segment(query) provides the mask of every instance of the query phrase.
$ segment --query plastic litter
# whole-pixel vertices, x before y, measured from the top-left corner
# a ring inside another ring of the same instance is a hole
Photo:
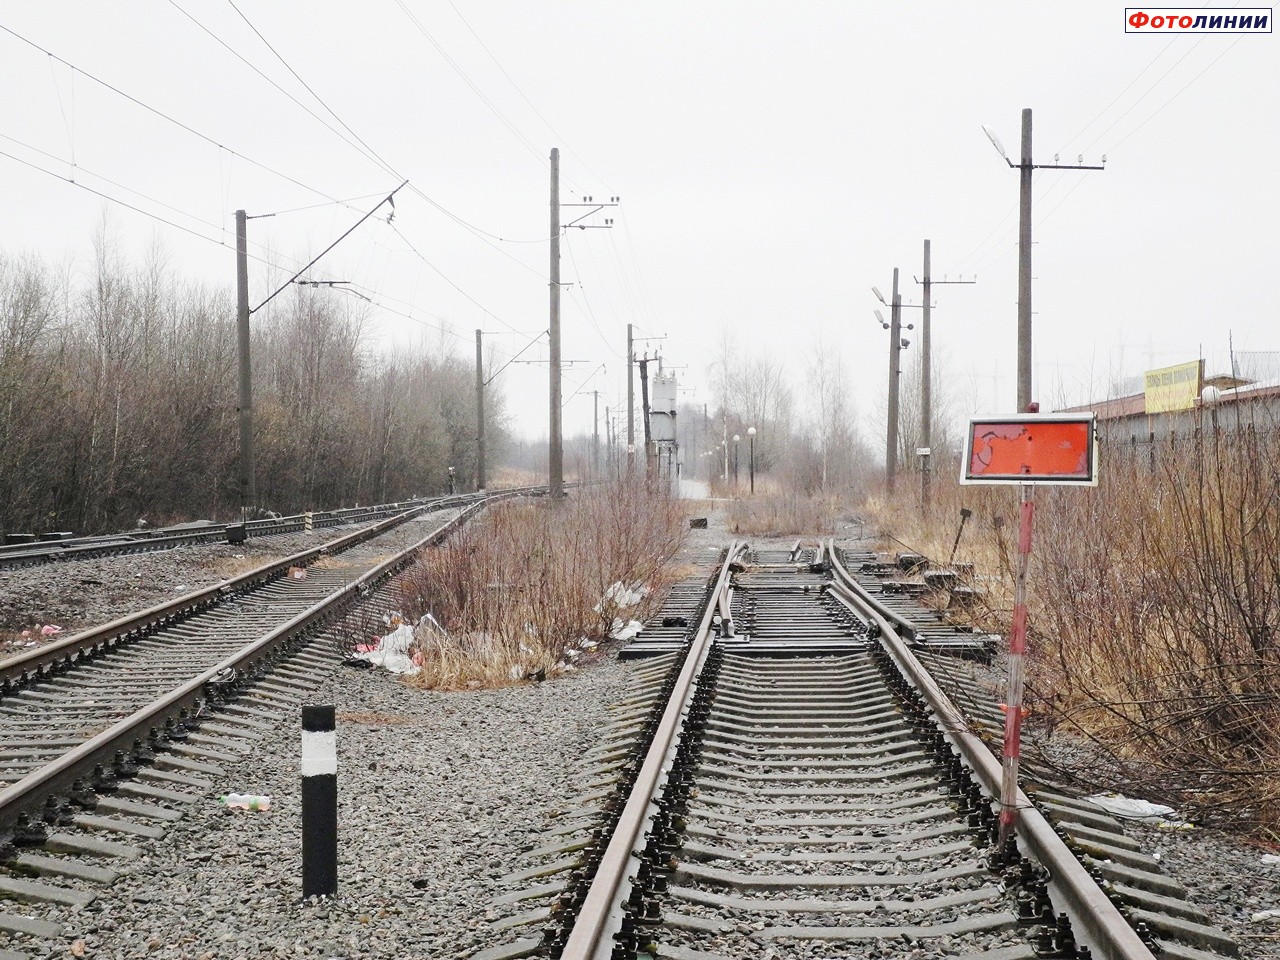
[[[629,640],[638,634],[643,628],[643,624],[638,620],[623,621],[617,618],[613,623],[609,636],[613,639],[625,641]]]
[[[1116,794],[1099,794],[1088,797],[1088,801],[1121,818],[1148,821],[1159,821],[1164,820],[1174,813],[1174,808]]]
[[[420,671],[420,666],[407,654],[414,641],[414,631],[412,627],[402,623],[392,631],[378,640],[376,646],[365,644],[358,645],[351,659],[363,661],[397,674],[413,675]]]
[[[256,812],[270,810],[272,797],[264,795],[257,795],[234,793],[219,796],[220,802],[232,809],[244,809]]]
[[[604,591],[601,601],[594,608],[596,612],[603,612],[606,607],[611,607],[618,609],[634,606],[642,601],[648,591],[642,584],[632,588],[619,581],[614,583]]]

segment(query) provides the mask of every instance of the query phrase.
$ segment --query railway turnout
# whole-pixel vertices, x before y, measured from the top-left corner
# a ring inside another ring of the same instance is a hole
[[[585,762],[578,808],[507,882],[493,945],[473,960],[520,958],[722,960],[750,957],[950,956],[979,960],[1030,960],[1037,957],[1209,960],[1239,951],[1105,812],[1031,765],[1016,837],[1000,849],[994,799],[999,793],[999,712],[969,667],[991,656],[990,638],[958,631],[889,585],[893,577],[869,555],[846,553],[828,542],[815,548],[754,552],[736,543],[703,582],[706,593],[696,617],[664,610],[624,653],[640,661],[634,695],[617,706],[617,719]],[[688,620],[682,638],[673,637],[670,625]]]

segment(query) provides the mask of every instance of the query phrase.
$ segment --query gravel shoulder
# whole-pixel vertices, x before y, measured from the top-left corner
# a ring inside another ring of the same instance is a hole
[[[492,943],[487,905],[500,891],[500,879],[517,868],[516,854],[539,844],[545,830],[569,813],[577,761],[606,721],[607,705],[620,698],[632,669],[618,662],[604,662],[554,682],[478,692],[444,694],[414,690],[385,673],[341,670],[315,699],[336,704],[340,809],[339,896],[329,901],[301,901],[299,730],[296,719],[271,732],[228,770],[220,790],[271,795],[272,809],[258,813],[226,809],[213,796],[197,803],[163,840],[145,843],[145,853],[99,900],[65,921],[85,939],[91,956],[169,960],[228,958],[435,958],[463,956]]]

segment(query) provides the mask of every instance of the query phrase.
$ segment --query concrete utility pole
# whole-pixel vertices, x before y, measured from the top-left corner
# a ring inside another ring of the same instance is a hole
[[[649,403],[647,365],[650,359],[646,357],[639,360],[642,397],[642,413],[643,421],[645,473],[647,479],[651,477],[652,471],[652,457],[649,412]]]
[[[931,374],[931,288],[934,283],[973,285],[977,280],[933,280],[931,273],[931,241],[925,238],[924,243],[922,284],[923,288],[921,347],[922,351],[920,392],[921,396],[921,449],[929,452],[921,454],[921,503],[926,506],[929,501],[931,474],[932,383]]]
[[[592,455],[593,477],[599,474],[599,445],[600,441],[599,432],[599,389],[593,391],[593,436]]]
[[[1019,253],[1017,333],[1018,337],[1017,360],[1017,413],[1025,412],[1032,399],[1032,319],[1031,296],[1032,274],[1032,174],[1033,170],[1032,151],[1032,110],[1028,108],[1022,110],[1019,218]]]
[[[252,399],[247,261],[247,216],[245,210],[236,210],[237,329],[239,380],[240,478],[240,498],[243,520],[248,520],[250,511],[257,503],[253,446]]]
[[[899,393],[901,337],[901,302],[899,292],[899,269],[894,267],[892,282],[888,387],[889,391],[887,417],[886,442],[886,488],[891,495],[894,491],[896,474],[896,461],[898,440]]]
[[[475,332],[476,352],[477,450],[475,485],[477,491],[484,489],[486,482],[486,454],[484,398],[485,387],[483,365],[482,331],[478,328]]]
[[[1056,154],[1052,164],[1034,164],[1032,145],[1032,109],[1024,108],[1021,115],[1021,143],[1020,162],[1016,164],[1008,158],[1005,148],[992,130],[984,126],[986,134],[1009,167],[1019,169],[1019,234],[1017,386],[1017,413],[1026,412],[1032,396],[1032,222],[1032,174],[1035,169],[1090,170],[1105,170],[1105,154],[1101,159],[1101,165],[1084,165],[1083,155],[1079,155],[1076,164],[1059,164]]]
[[[563,499],[563,444],[561,428],[562,405],[561,401],[560,244],[559,153],[558,148],[552,148],[550,158],[550,346],[549,355],[550,377],[549,474],[549,492],[552,499]]]
[[[633,324],[628,322],[627,327],[627,434],[628,456],[628,469],[630,469],[634,448],[634,366],[635,362]]]
[[[931,426],[932,422],[931,401],[931,342],[930,338],[931,304],[931,242],[926,238],[923,242],[923,278],[921,378],[920,388],[921,414],[920,446],[925,452],[921,454],[921,478],[922,506],[927,506],[931,455]]]

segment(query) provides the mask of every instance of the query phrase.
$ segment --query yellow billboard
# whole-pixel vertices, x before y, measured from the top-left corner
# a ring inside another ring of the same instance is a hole
[[[1201,391],[1203,376],[1203,359],[1148,371],[1144,375],[1144,390],[1145,412],[1149,414],[1180,411],[1192,409]]]

